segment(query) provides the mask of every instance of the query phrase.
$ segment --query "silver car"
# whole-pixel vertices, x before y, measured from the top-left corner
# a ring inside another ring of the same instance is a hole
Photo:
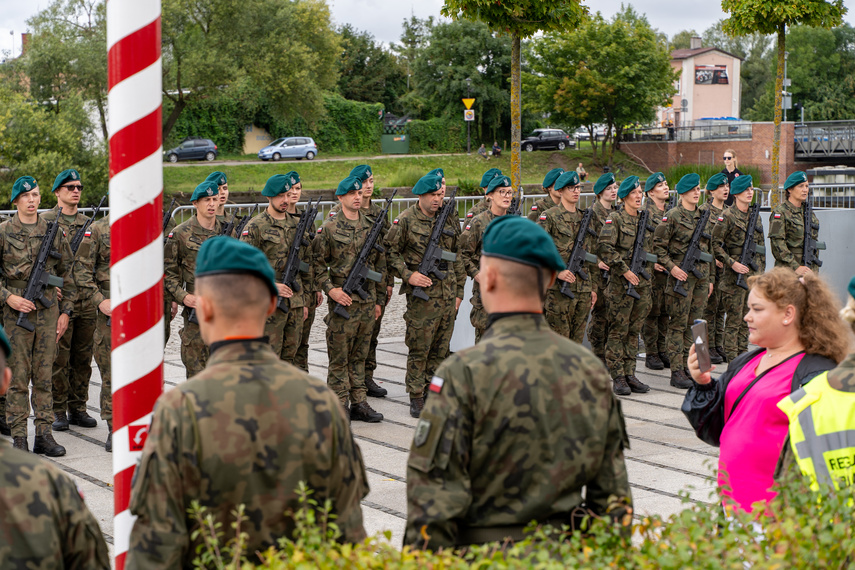
[[[258,152],[258,158],[264,161],[270,160],[277,161],[284,158],[295,158],[298,160],[306,159],[311,160],[316,156],[318,151],[317,146],[312,138],[306,137],[287,137],[278,139]]]

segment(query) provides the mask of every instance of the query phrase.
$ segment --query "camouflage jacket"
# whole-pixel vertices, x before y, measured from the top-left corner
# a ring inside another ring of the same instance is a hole
[[[281,282],[290,247],[295,237],[299,216],[289,214],[282,220],[276,220],[265,210],[248,222],[242,233],[241,239],[263,251],[275,272],[277,282]],[[311,282],[311,275],[298,271],[296,279],[300,287],[300,292],[295,291],[293,296],[288,299],[290,308],[301,308],[305,306],[311,288],[304,285]],[[309,261],[311,254],[306,246],[302,246],[300,250],[300,259]]]
[[[546,196],[536,201],[528,213],[527,218],[532,221],[537,222],[541,214],[550,209],[557,206],[557,205],[548,194]]]
[[[650,198],[647,198],[643,207],[650,213],[648,217],[649,225],[654,228],[654,229],[650,237],[650,247],[653,248],[653,236],[657,227],[661,224],[666,213],[665,210],[660,210],[655,204],[654,200]],[[653,271],[651,271],[651,275],[658,274],[662,274],[662,272],[656,271],[655,267],[651,263]],[[665,206],[667,209],[667,201]]]
[[[410,293],[414,288],[407,282],[412,274],[418,270],[430,238],[436,216],[427,217],[420,209],[417,203],[402,212],[394,221],[386,237],[387,249],[387,265],[403,282],[399,294]],[[443,235],[440,239],[440,248],[457,255],[455,262],[440,262],[440,270],[447,273],[446,279],[441,280],[429,275],[433,282],[431,286],[423,289],[429,297],[463,298],[466,275],[464,264],[459,249],[459,241],[461,232],[458,218],[453,214],[447,219],[446,227],[453,235]]]
[[[638,215],[632,217],[623,207],[620,211],[613,211],[605,221],[599,235],[598,244],[598,256],[610,269],[612,276],[622,276],[630,267],[639,221]],[[648,231],[644,242],[646,251],[652,254],[652,238],[653,232]],[[651,282],[639,276],[639,284],[636,288],[650,286]],[[652,263],[645,263],[648,273],[653,274]]]
[[[716,258],[725,265],[724,280],[729,284],[734,284],[738,276],[732,269],[733,263],[738,262],[741,255],[749,219],[749,212],[741,212],[735,204],[723,211],[716,220],[713,230],[713,247]],[[761,246],[765,245],[764,231],[762,225],[762,216],[758,216],[754,238],[757,245]],[[755,260],[759,268],[756,272],[751,270],[746,276],[762,273],[765,267],[765,254],[756,254]]]
[[[20,216],[16,215],[0,225],[0,251],[2,251],[2,275],[0,279],[0,301],[5,303],[11,294],[22,296],[39,251],[41,243],[47,231],[47,222],[41,214],[36,224],[32,226],[21,223]],[[60,303],[60,311],[72,311],[78,295],[77,287],[74,285],[73,258],[69,244],[64,231],[60,228],[54,241],[54,250],[60,253],[60,259],[48,256],[46,265],[48,272],[63,279],[63,297]],[[55,303],[57,294],[53,287],[47,286],[44,293],[46,298]],[[37,309],[41,308],[41,303],[37,303]]]
[[[491,527],[527,524],[531,521],[564,520],[574,508],[584,505],[598,515],[632,506],[623,450],[629,446],[619,401],[612,394],[610,376],[599,360],[585,348],[552,332],[541,314],[513,314],[494,321],[477,345],[454,354],[438,367],[425,406],[417,423],[408,461],[407,476],[408,517],[404,544],[424,546],[421,530],[426,525],[429,549],[456,545],[462,529],[469,527]]]
[[[688,249],[694,231],[699,222],[702,212],[698,206],[691,212],[680,204],[665,214],[654,232],[653,241],[653,252],[658,258],[658,262],[670,272],[672,268],[681,264]],[[714,284],[715,272],[710,272],[710,263],[698,260],[695,267],[703,275],[702,279],[710,279]],[[709,239],[701,237],[699,245],[701,252],[713,255],[713,250]],[[677,280],[669,275],[669,284],[666,290],[666,294],[674,294],[673,288]],[[708,220],[703,232],[709,234],[714,225]]]
[[[312,497],[322,505],[329,498],[344,540],[354,542],[365,538],[360,501],[367,495],[368,487],[361,453],[354,441],[342,406],[326,384],[281,361],[263,338],[215,343],[205,369],[187,382],[163,394],[156,403],[150,428],[132,486],[130,509],[137,518],[132,530],[126,568],[190,568],[203,538],[190,539],[195,525],[187,512],[192,500],[199,500],[225,532],[231,532],[232,512],[242,503],[251,522],[241,529],[249,534],[244,552],[254,553],[276,545],[279,537],[292,536],[295,521],[285,512],[299,509],[296,490],[301,480],[314,490]]]
[[[75,262],[75,270],[78,276],[81,294],[90,300],[96,308],[105,300],[110,298],[110,234],[109,215],[91,224],[85,235]]]
[[[594,231],[599,236],[605,220],[616,210],[604,208],[599,200],[596,199],[592,207],[593,211],[591,226]],[[602,270],[597,269],[590,272],[592,279],[592,286],[595,286],[599,289],[606,285]],[[595,247],[595,250],[588,252],[599,257],[598,247]],[[594,241],[599,241],[597,236]]]
[[[12,448],[5,438],[0,438],[0,519],[0,560],[3,568],[53,569],[58,568],[87,568],[108,570],[111,566],[108,550],[98,523],[87,507],[74,481],[52,464],[35,455]]]
[[[75,216],[60,215],[59,220],[60,227],[64,232],[69,245],[80,228],[88,221],[89,217],[79,211]],[[85,282],[85,277],[81,277],[78,273],[77,265],[75,262],[72,266],[72,271],[73,279],[63,289],[64,294],[68,291],[73,289],[77,291],[75,303],[81,302],[87,297],[82,289],[91,284]],[[57,219],[59,206],[57,206],[40,215],[48,222],[52,222]],[[77,254],[73,253],[73,258],[88,255],[87,249],[89,244],[85,238],[81,242]]]
[[[578,233],[580,229],[584,211],[577,208],[576,212],[571,212],[561,203],[553,208],[541,213],[538,222],[552,238],[565,264],[570,258]],[[591,273],[598,271],[596,265],[585,262],[583,268],[589,276],[588,280],[582,279],[581,275],[575,275],[576,279],[575,283],[568,283],[569,291],[584,293],[592,291],[592,282],[590,278]],[[593,235],[589,234],[584,237],[583,245],[586,251],[593,255],[597,254],[597,242]],[[558,290],[563,283],[557,278],[551,289]]]
[[[794,270],[803,264],[805,230],[804,225],[804,205],[797,209],[788,199],[772,209],[771,213],[769,235],[771,250],[775,260],[775,266],[789,267]],[[812,229],[812,238],[818,241],[819,229]],[[815,214],[812,214],[812,223],[818,226],[819,222]],[[816,271],[819,266],[813,265],[810,269]]]
[[[195,267],[196,257],[202,244],[208,238],[220,235],[221,231],[220,222],[216,221],[213,229],[209,230],[200,225],[195,214],[189,220],[178,225],[173,231],[169,233],[165,247],[164,256],[165,285],[168,292],[179,304],[183,304],[184,298],[189,294],[193,294],[195,282]]]
[[[480,284],[474,281],[480,270],[480,262],[482,250],[482,240],[484,232],[491,221],[496,218],[491,209],[487,209],[474,217],[472,220],[467,221],[460,239],[460,254],[462,257],[466,273],[469,277],[473,279],[473,291],[472,293],[473,301],[480,298]]]
[[[373,224],[361,210],[358,213],[358,220],[350,221],[341,213],[327,219],[318,230],[312,244],[312,272],[315,279],[313,289],[322,291],[328,295],[333,288],[341,287],[350,273],[359,255]],[[383,306],[386,300],[385,279],[386,268],[385,255],[375,248],[368,256],[368,268],[385,276],[379,283],[369,280],[365,282],[364,289],[368,296],[364,301],[356,292],[351,294],[354,303],[371,303]]]
[[[468,222],[481,213],[489,209],[490,203],[491,200],[484,196],[482,200],[476,202],[470,210],[466,212],[464,220]]]
[[[369,222],[373,224],[377,217],[382,213],[384,206],[369,200],[369,206],[367,209],[363,207],[360,211],[367,216]],[[384,283],[386,287],[390,287],[394,286],[394,275],[388,269],[384,275]],[[382,236],[386,236],[392,224],[387,217],[383,224]],[[341,206],[338,202],[331,210],[328,217],[333,217],[341,211]],[[380,240],[381,246],[383,240]]]

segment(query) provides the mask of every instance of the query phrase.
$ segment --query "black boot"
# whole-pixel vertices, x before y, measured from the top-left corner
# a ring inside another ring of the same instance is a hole
[[[388,392],[385,388],[383,388],[376,384],[373,378],[367,377],[365,379],[365,383],[367,390],[367,395],[372,397],[381,398],[386,396]]]
[[[44,454],[50,457],[58,457],[66,455],[66,449],[55,441],[55,440],[51,432],[42,436],[36,436],[33,449],[33,453]]]
[[[651,390],[649,386],[641,382],[638,378],[633,375],[627,375],[626,378],[626,382],[631,391],[635,393],[645,393]]]
[[[664,368],[664,364],[657,354],[653,353],[654,354],[648,353],[645,361],[645,365],[648,369],[657,370],[661,370]]]
[[[6,421],[5,414],[0,417],[0,435],[11,436],[11,431]]]
[[[619,376],[613,379],[613,390],[616,395],[631,395],[631,389],[627,383],[626,376]]]
[[[86,428],[93,428],[97,426],[97,420],[96,420],[87,414],[86,410],[81,410],[77,411],[70,411],[68,422],[72,425],[77,425]]]
[[[410,397],[410,415],[415,418],[419,418],[422,410],[423,410],[425,402],[424,396],[420,396],[416,397]]]
[[[112,452],[112,437],[113,431],[112,426],[112,422],[107,422],[109,431],[108,430],[108,435],[105,444],[105,450],[108,452]]]
[[[719,354],[716,348],[712,347],[709,348],[710,362],[713,364],[720,364],[724,362],[723,356]]]
[[[677,370],[671,372],[671,376],[670,383],[671,386],[680,389],[687,389],[692,386],[692,382],[687,376],[683,370]]]
[[[725,351],[723,347],[719,346],[715,347],[716,352],[720,355],[722,359],[722,363],[724,363],[728,362],[727,356]]]
[[[362,421],[370,423],[377,423],[384,419],[382,414],[373,410],[367,402],[353,403],[350,409],[350,417],[351,421]]]
[[[13,448],[21,450],[29,453],[28,442],[27,437],[13,437]]]
[[[66,412],[63,411],[59,412],[55,412],[55,420],[52,424],[53,431],[65,431],[69,430],[69,420],[67,419]]]
[[[666,353],[661,353],[660,351],[659,356],[663,364],[664,368],[670,369],[670,360],[667,355]]]

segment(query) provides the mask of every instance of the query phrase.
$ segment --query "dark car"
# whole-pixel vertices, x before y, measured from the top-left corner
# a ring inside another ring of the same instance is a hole
[[[179,146],[164,152],[167,159],[171,162],[176,162],[180,160],[204,160],[211,161],[215,160],[218,154],[218,150],[217,146],[212,140],[203,138],[186,138]]]
[[[555,149],[562,150],[575,147],[575,143],[567,133],[560,129],[535,129],[532,133],[523,140],[520,147],[527,152],[544,149]]]

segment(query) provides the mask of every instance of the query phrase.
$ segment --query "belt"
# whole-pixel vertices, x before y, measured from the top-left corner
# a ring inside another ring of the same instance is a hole
[[[28,282],[23,280],[7,280],[6,282],[6,286],[8,287],[12,287],[22,289],[26,288]]]
[[[526,535],[524,531],[527,525],[509,525],[482,527],[471,527],[463,525],[459,525],[456,542],[458,546],[481,544],[492,542],[502,542],[507,539],[517,542],[524,540]],[[577,507],[571,512],[563,515],[559,514],[544,521],[538,521],[539,526],[549,525],[557,529],[561,529],[562,525],[568,525],[572,531],[582,528],[583,532],[591,523],[585,521],[585,517],[594,516],[592,512],[582,507]]]

